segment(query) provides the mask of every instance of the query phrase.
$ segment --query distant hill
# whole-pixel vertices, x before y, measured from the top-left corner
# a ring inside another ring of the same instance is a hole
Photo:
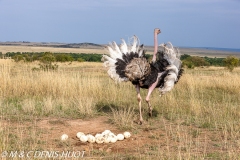
[[[93,49],[102,48],[105,46],[93,43],[83,42],[85,43],[65,43],[49,42],[31,42],[21,41],[19,42],[0,42],[0,45],[7,46],[24,46],[41,47],[49,47],[66,48],[86,48]]]
[[[97,44],[93,43],[89,43],[85,42],[86,43],[72,43],[60,45],[54,46],[53,47],[68,48],[100,48],[98,47],[102,48],[104,46]]]

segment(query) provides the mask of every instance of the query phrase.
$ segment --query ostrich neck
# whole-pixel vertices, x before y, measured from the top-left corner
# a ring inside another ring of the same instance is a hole
[[[158,41],[157,34],[154,34],[154,54],[156,54],[158,49]]]
[[[154,33],[154,50],[153,57],[152,61],[155,62],[156,60],[156,56],[158,48],[158,42],[157,35],[158,34]]]

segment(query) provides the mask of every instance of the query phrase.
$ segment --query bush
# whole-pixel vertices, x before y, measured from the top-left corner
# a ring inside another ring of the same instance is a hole
[[[183,60],[182,63],[182,65],[190,69],[194,69],[195,67],[193,63],[193,62],[185,60]]]
[[[77,61],[80,62],[84,62],[85,60],[81,58],[78,58]]]
[[[39,65],[41,70],[47,71],[52,70],[56,70],[58,69],[58,65],[57,64],[53,64],[53,62],[57,61],[56,60],[53,54],[54,53],[49,52],[45,52],[43,56],[43,57],[40,58],[40,62],[41,62]]]
[[[190,55],[186,54],[182,55],[181,55],[180,59],[183,60],[188,59],[186,58],[192,57]]]
[[[20,62],[18,61],[24,60],[24,59],[23,55],[15,55],[11,58],[13,58],[15,62]]]
[[[49,52],[45,52],[43,56],[40,58],[40,62],[45,63],[51,63],[57,60],[55,58],[53,54],[54,53]]]
[[[183,62],[183,66],[187,66],[189,68],[194,68],[195,66],[197,67],[204,66],[208,66],[210,65],[209,62],[207,62],[204,58],[196,56],[185,56],[184,60],[182,60]]]
[[[59,62],[67,62],[71,61],[72,62],[74,60],[72,56],[69,54],[63,54],[59,53],[61,54],[55,54],[56,61]]]
[[[85,61],[92,62],[101,62],[102,55],[98,54],[88,54],[82,53],[80,54],[76,54],[73,56],[77,59],[76,60],[79,58],[81,58]]]
[[[224,66],[224,58],[215,58],[217,57],[214,58],[204,57],[205,61],[206,61],[212,66]]]
[[[229,56],[225,58],[227,59],[224,60],[224,63],[226,67],[229,71],[233,71],[233,69],[239,65],[239,59],[237,57],[233,56]]]

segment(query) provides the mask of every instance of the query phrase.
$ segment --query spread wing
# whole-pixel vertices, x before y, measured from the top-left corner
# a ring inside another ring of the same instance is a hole
[[[141,76],[144,76],[147,71],[149,72],[150,66],[146,59],[145,55],[145,51],[143,45],[139,46],[139,41],[137,37],[138,36],[133,36],[133,41],[131,45],[127,45],[125,41],[122,38],[122,42],[119,47],[115,42],[110,43],[107,47],[109,55],[103,55],[102,60],[104,63],[104,67],[108,68],[107,69],[107,72],[110,77],[111,78],[117,82],[130,81],[128,80],[132,81],[138,78],[141,79]]]
[[[182,65],[182,63],[180,59],[180,54],[178,49],[173,47],[173,45],[169,42],[165,44],[161,44],[160,47],[162,47],[163,51],[158,53],[159,58],[156,63],[158,63],[159,69],[160,70],[161,70],[160,76],[160,80],[161,86],[160,84],[159,90],[161,94],[164,94],[172,89],[176,83],[177,83],[183,72]]]

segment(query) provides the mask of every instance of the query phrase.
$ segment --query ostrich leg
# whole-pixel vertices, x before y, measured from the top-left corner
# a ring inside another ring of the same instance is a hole
[[[143,122],[142,114],[141,109],[141,103],[142,99],[140,93],[140,89],[139,85],[134,86],[136,87],[137,94],[137,98],[139,103],[139,113],[140,115],[138,123],[137,121],[138,124],[142,124]]]
[[[157,78],[156,82],[155,82],[149,87],[147,96],[146,97],[146,101],[148,105],[149,111],[149,115],[151,118],[152,114],[152,111],[153,109],[150,103],[150,96],[153,90],[154,90],[158,83],[159,78]],[[158,73],[158,77],[160,77],[161,73]]]
[[[158,48],[158,42],[157,35],[162,32],[160,30],[159,28],[155,28],[154,31],[154,50],[152,62],[155,63],[156,61],[156,56]],[[149,116],[152,116],[152,108],[150,104],[150,96],[152,92],[155,88],[157,86],[158,80],[160,78],[157,78],[156,82],[153,83],[149,88],[148,93],[146,99],[147,104],[148,102],[149,112]],[[160,77],[159,73],[158,76],[159,77]]]

